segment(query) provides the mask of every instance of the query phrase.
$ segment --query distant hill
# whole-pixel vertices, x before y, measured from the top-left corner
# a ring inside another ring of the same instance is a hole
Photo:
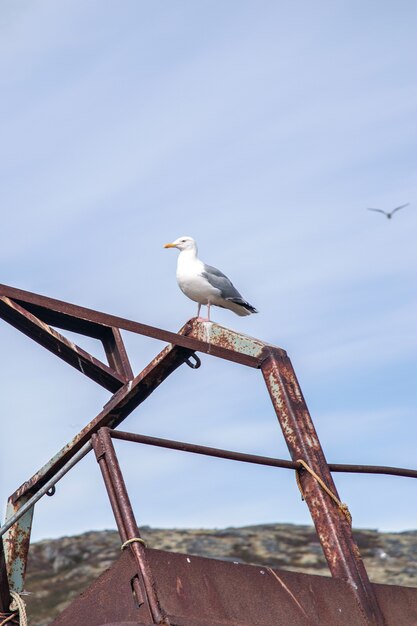
[[[313,527],[287,524],[267,524],[262,525],[216,530],[197,529],[193,530],[141,528],[141,532],[148,545],[153,548],[274,567],[308,573],[330,575]],[[120,555],[120,538],[116,531],[91,532],[76,536],[41,541],[31,546],[26,588],[30,595],[26,597],[30,626],[45,626],[59,613],[104,570]],[[377,582],[417,587],[417,531],[397,533],[379,533],[373,530],[355,530],[355,536],[371,579]]]

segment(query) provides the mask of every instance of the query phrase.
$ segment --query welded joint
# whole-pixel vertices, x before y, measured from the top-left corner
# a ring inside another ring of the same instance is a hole
[[[101,434],[101,428],[98,432],[93,434],[91,438],[91,441],[96,458],[97,462],[105,458],[106,452],[106,447],[103,441]]]
[[[284,360],[284,359],[288,359],[288,354],[284,349],[269,345],[265,345],[260,356],[259,361],[258,369],[263,369],[267,366],[270,361],[277,363]]]

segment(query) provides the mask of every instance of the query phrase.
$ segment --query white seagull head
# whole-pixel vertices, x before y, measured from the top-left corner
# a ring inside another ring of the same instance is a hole
[[[192,237],[186,236],[182,236],[175,240],[174,242],[165,244],[164,248],[176,248],[181,251],[186,250],[197,250],[196,242]]]

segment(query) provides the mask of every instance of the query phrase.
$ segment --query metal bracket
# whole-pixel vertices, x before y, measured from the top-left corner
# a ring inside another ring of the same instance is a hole
[[[185,361],[186,365],[187,365],[192,369],[198,369],[201,365],[201,361],[199,357],[194,353],[193,352]],[[195,362],[194,363],[189,359],[194,359]]]

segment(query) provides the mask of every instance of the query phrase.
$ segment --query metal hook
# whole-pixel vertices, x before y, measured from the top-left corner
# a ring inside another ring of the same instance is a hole
[[[46,495],[50,497],[54,496],[56,492],[56,488],[55,485],[53,485],[46,491]]]
[[[199,357],[194,353],[192,353],[185,361],[185,362],[190,368],[194,369],[198,369],[201,365],[201,361]],[[194,363],[189,360],[192,358],[193,358],[195,362]]]

